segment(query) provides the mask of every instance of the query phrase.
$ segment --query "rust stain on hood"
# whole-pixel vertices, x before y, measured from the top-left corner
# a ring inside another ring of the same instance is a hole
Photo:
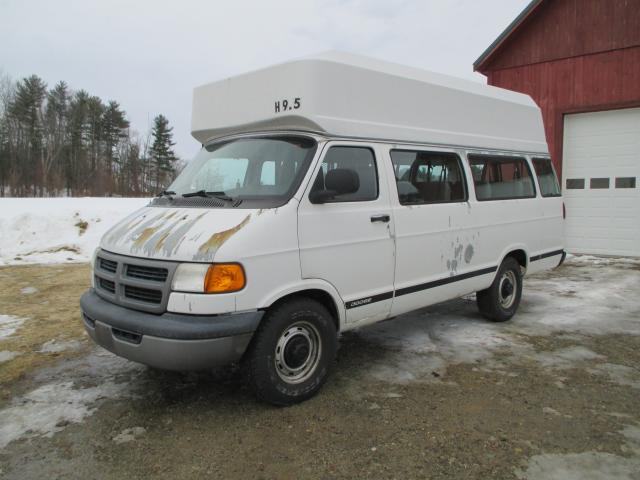
[[[133,245],[135,247],[140,247],[157,231],[159,227],[149,227],[144,229],[134,242]]]
[[[205,242],[199,247],[198,252],[195,259],[202,260],[210,259],[213,254],[230,238],[241,229],[249,222],[251,216],[250,214],[245,217],[243,221],[234,227],[230,228],[230,229],[215,233]]]

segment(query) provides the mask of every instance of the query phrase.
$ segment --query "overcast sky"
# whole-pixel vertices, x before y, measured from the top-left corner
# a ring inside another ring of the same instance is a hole
[[[484,82],[484,77],[472,72],[472,63],[524,8],[529,0],[270,0],[256,1],[232,0],[0,0],[0,70],[16,79],[32,74],[40,75],[50,86],[64,79],[72,89],[84,89],[104,100],[116,99],[126,111],[133,128],[142,134],[148,130],[150,121],[157,113],[164,113],[173,125],[177,153],[184,158],[190,158],[200,146],[190,135],[191,94],[194,86],[291,59],[328,50],[343,50]]]

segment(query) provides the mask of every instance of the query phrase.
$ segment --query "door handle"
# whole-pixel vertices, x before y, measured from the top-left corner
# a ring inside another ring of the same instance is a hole
[[[390,220],[390,216],[387,214],[382,214],[380,215],[374,215],[370,217],[371,222],[379,222],[388,223]]]

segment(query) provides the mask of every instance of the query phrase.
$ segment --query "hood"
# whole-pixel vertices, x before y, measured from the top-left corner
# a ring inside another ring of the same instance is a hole
[[[175,261],[212,262],[217,250],[233,236],[244,228],[258,211],[250,209],[207,209],[146,207],[135,212],[111,228],[103,237],[100,244],[101,248],[113,253],[132,256]]]

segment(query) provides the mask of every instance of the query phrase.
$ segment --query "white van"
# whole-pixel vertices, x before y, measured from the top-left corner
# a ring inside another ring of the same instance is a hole
[[[192,133],[204,146],[173,183],[146,207],[123,220],[104,236],[93,263],[93,286],[80,299],[86,331],[98,344],[120,356],[158,368],[177,370],[201,369],[241,361],[259,398],[277,404],[293,404],[314,395],[324,382],[336,355],[339,333],[393,317],[426,306],[475,292],[480,312],[492,321],[506,321],[515,314],[521,297],[523,276],[558,266],[563,260],[563,207],[558,184],[547,149],[540,110],[529,97],[483,85],[361,57],[332,53],[287,63],[196,88],[194,95]]]

